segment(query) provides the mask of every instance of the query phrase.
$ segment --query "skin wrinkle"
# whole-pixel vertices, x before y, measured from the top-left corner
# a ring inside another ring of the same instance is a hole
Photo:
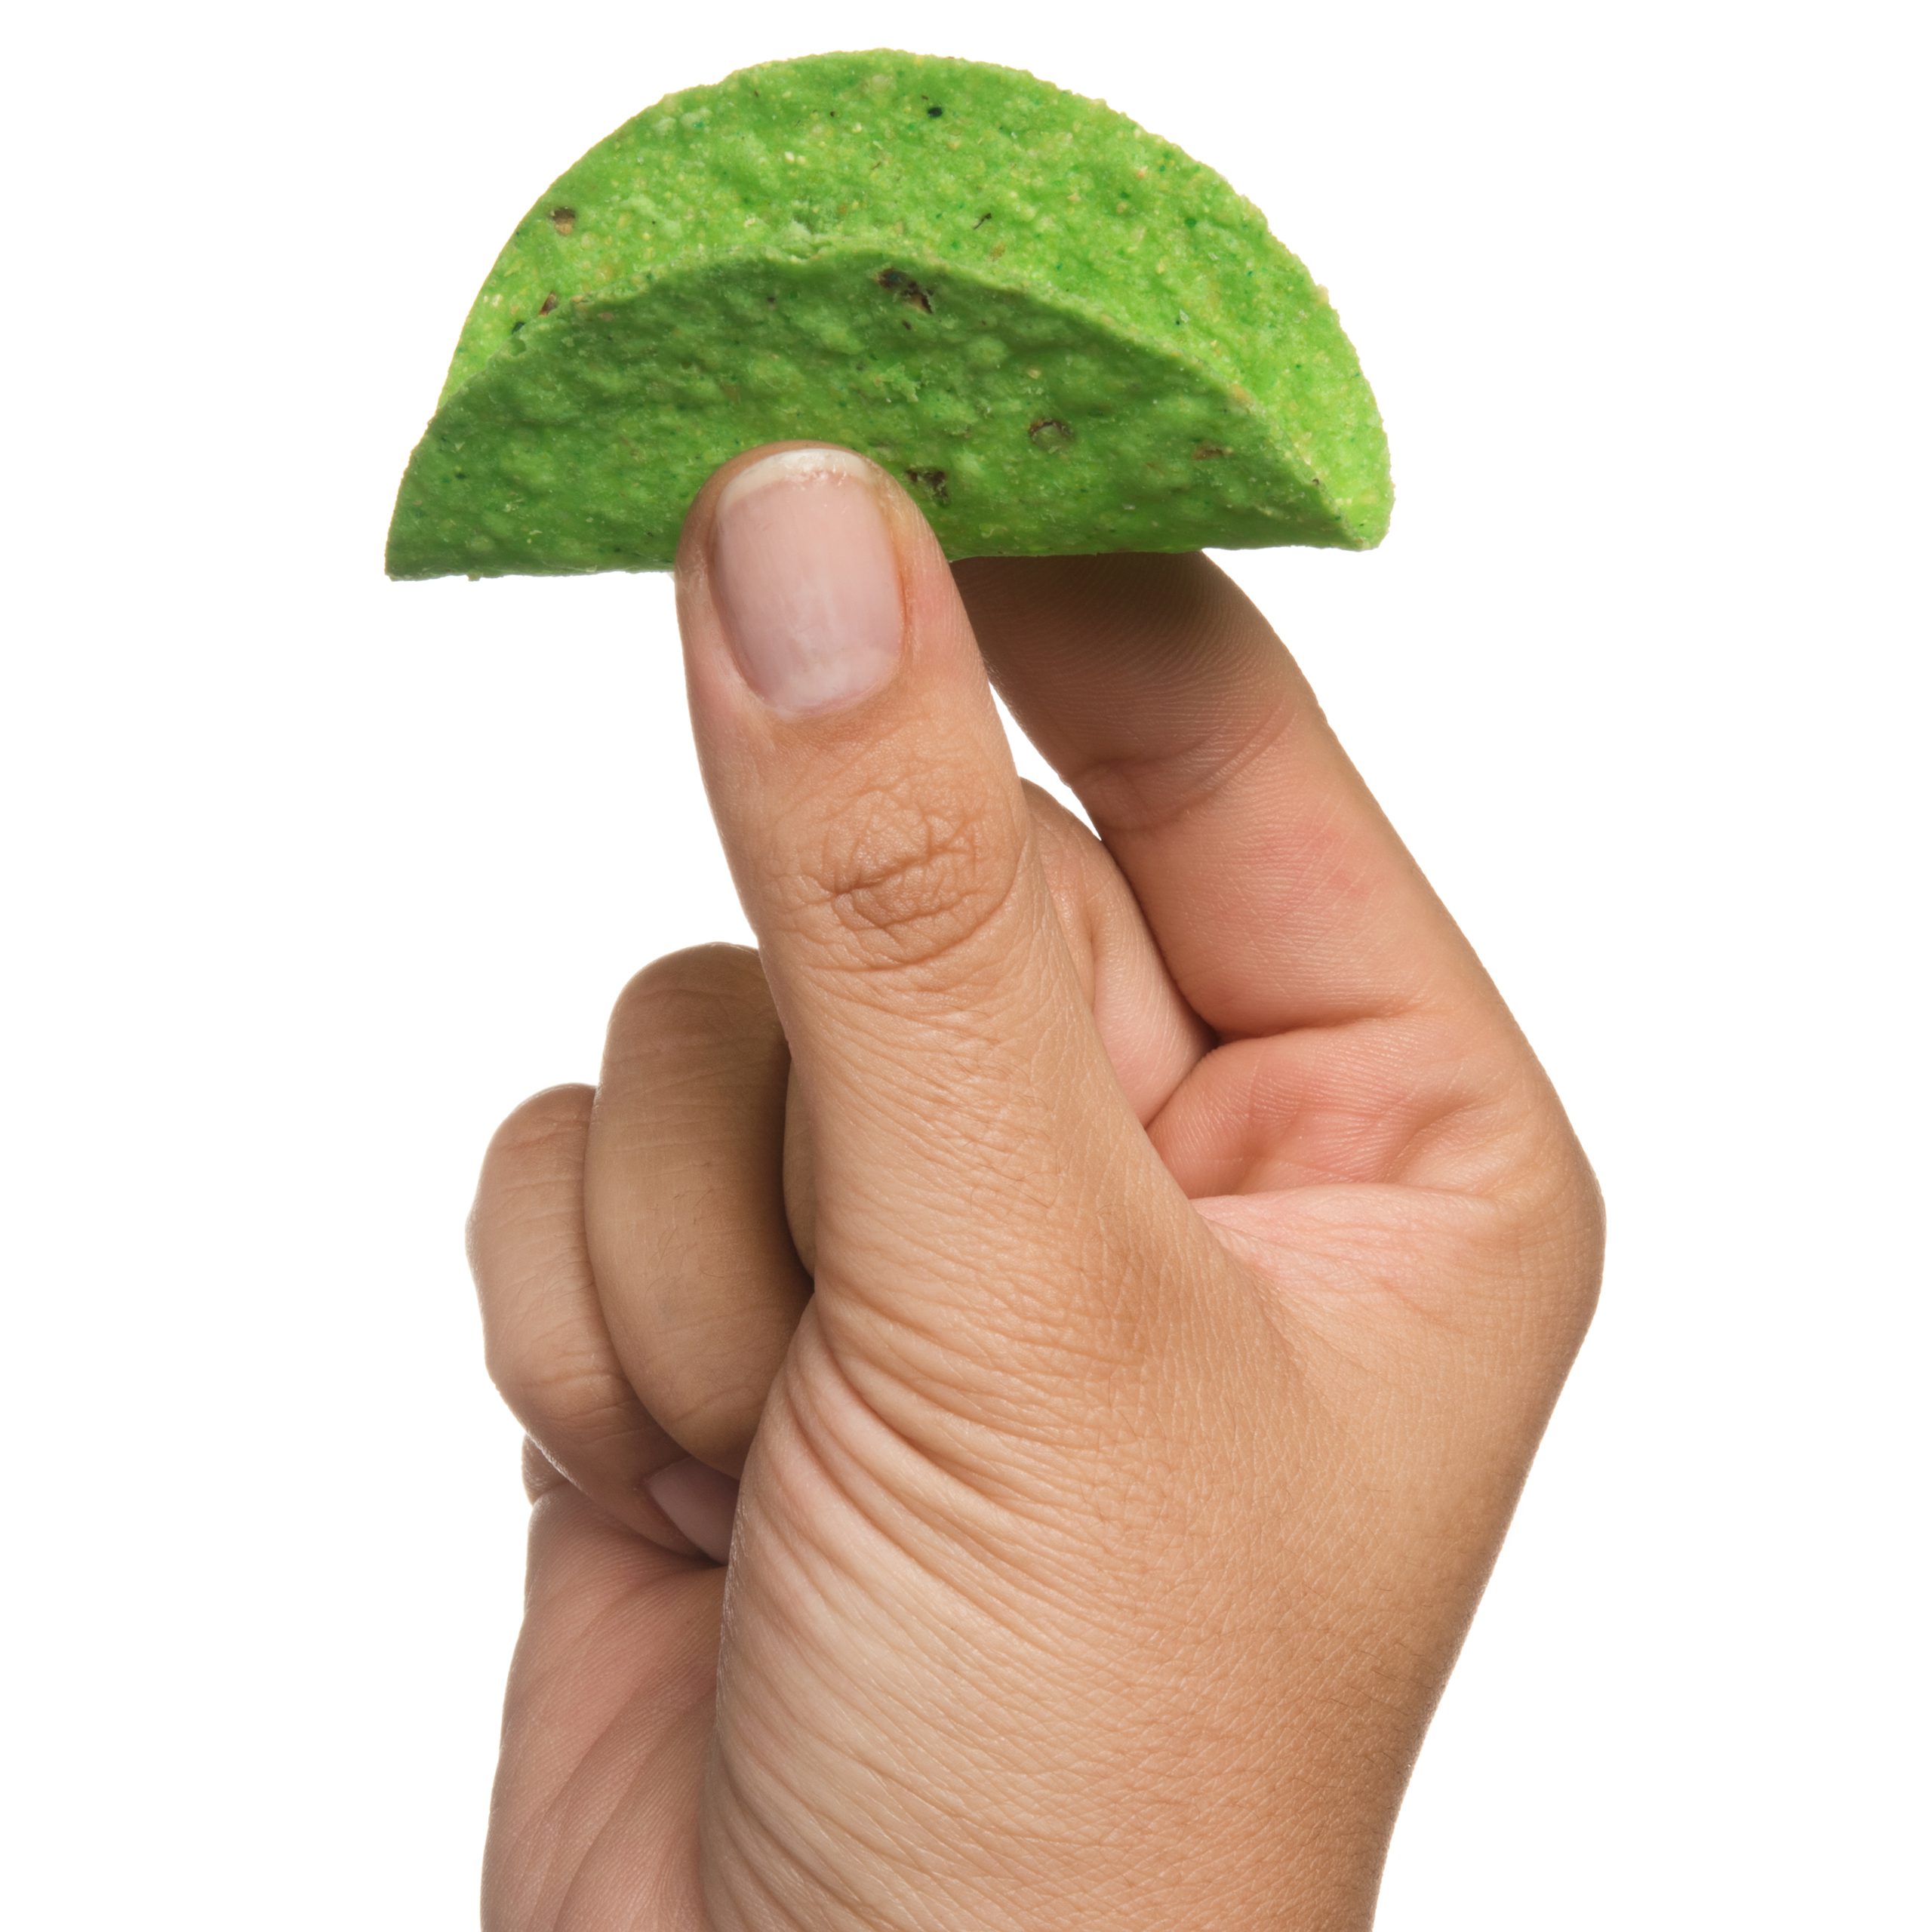
[[[1203,727],[1198,743],[1175,752],[1165,748],[1158,758],[1131,751],[1112,753],[1073,767],[1063,775],[1076,795],[1106,801],[1094,807],[1107,823],[1110,835],[1127,840],[1156,835],[1215,802],[1252,769],[1284,748],[1298,734],[1301,713],[1284,697],[1272,701],[1229,743],[1216,743],[1211,727]],[[1191,761],[1201,761],[1204,768],[1195,774],[1184,771]],[[1164,787],[1170,795],[1150,798],[1146,793]]]
[[[801,1481],[815,1481],[820,1490],[858,1517],[882,1548],[892,1546],[892,1525],[879,1517],[878,1500],[887,1494],[882,1484],[875,1479],[863,1499],[852,1475],[863,1469],[863,1463],[819,1406],[797,1401],[782,1377],[775,1397],[779,1404],[772,1425],[773,1438],[792,1444],[792,1455],[804,1457],[804,1469],[790,1468],[786,1477],[773,1477],[774,1491],[795,1490]],[[884,1463],[909,1471],[912,1479],[902,1485],[906,1494],[891,1499],[902,1509],[926,1486],[971,1494],[970,1487],[917,1450],[868,1405],[845,1379],[835,1362],[829,1362],[832,1383],[824,1395],[843,1396],[849,1414],[862,1418],[872,1432],[874,1459],[883,1444]],[[793,1508],[780,1517],[788,1537],[802,1533],[792,1526],[812,1523],[811,1513]],[[845,1553],[829,1542],[823,1552],[828,1570],[835,1574],[845,1563]]]
[[[1066,1343],[1064,1331],[1042,1334],[998,1324],[983,1327],[1001,1355],[984,1355],[974,1346],[971,1300],[961,1300],[958,1319],[940,1327],[930,1315],[913,1322],[894,1315],[889,1303],[838,1317],[832,1338],[845,1343],[850,1358],[880,1377],[875,1404],[889,1403],[905,1426],[946,1405],[932,1390],[960,1387],[980,1411],[1002,1412],[1014,1401],[1031,1401],[1042,1412],[1052,1412],[1075,1394],[1091,1401],[1091,1391],[1134,1387],[1146,1379],[1146,1349],[1130,1337],[1127,1349],[1113,1343]],[[1028,1439],[1029,1429],[1001,1435],[998,1442],[1009,1452]],[[1103,1417],[1094,1414],[1082,1434],[1088,1436]],[[1024,1372],[1010,1359],[1024,1352]]]
[[[1025,1815],[1008,1799],[999,1806],[999,1832],[991,1846],[976,1844],[975,1850],[989,1854],[1011,1869],[1014,1865],[1012,1852],[1029,1839],[1048,1853],[1060,1853],[1076,1840],[1065,1832],[1029,1832]],[[913,1817],[930,1807],[924,1786],[878,1758],[866,1758],[867,1772],[874,1778],[887,1777],[903,1815]],[[958,1829],[958,1820],[947,1812],[939,1815],[949,1836]],[[974,1741],[968,1736],[959,1743],[969,1759],[974,1753]],[[935,1874],[922,1866],[917,1874],[928,1886]],[[884,1735],[891,1735],[891,1725],[884,1725]],[[887,1841],[887,1857],[894,1847]],[[1011,1794],[1015,1786],[1009,1783],[1006,1790]],[[915,1712],[908,1712],[908,1719],[915,1718]]]
[[[717,1878],[706,1891],[715,1912],[722,1894],[724,1909],[732,1915],[720,1922],[716,1932],[776,1932],[776,1928],[799,1922],[782,1896],[770,1861],[756,1857],[746,1847],[742,1834],[752,1832],[777,1855],[780,1871],[797,1869],[788,1845],[744,1798],[740,1775],[735,1761],[724,1754],[714,1753],[709,1774],[716,1786],[716,1801],[706,1807],[706,1823],[709,1831],[724,1832],[728,1847],[737,1854],[735,1861],[719,1860],[714,1868]],[[774,1915],[755,1918],[739,1916],[729,1898],[733,1881],[769,1902]]]
[[[640,1588],[628,1583],[581,1622],[573,1622],[567,1631],[551,1633],[555,1641],[552,1647],[559,1652],[547,1673],[520,1663],[510,1687],[509,1704],[512,1714],[541,1703],[549,1684],[580,1670],[582,1652],[608,1647],[605,1641],[611,1630],[650,1622],[648,1599],[669,1589],[691,1587],[710,1592],[717,1587],[714,1574],[694,1559],[679,1558],[658,1552],[669,1567]],[[691,1651],[694,1660],[703,1655],[701,1645]],[[626,1646],[611,1645],[620,1654],[626,1654]]]
[[[1464,1276],[1455,1277],[1454,1294],[1442,1291],[1446,1274],[1419,1275],[1411,1248],[1391,1247],[1387,1263],[1378,1269],[1377,1255],[1366,1246],[1319,1242],[1324,1231],[1318,1223],[1299,1223],[1263,1235],[1217,1217],[1224,1205],[1243,1206],[1251,1197],[1234,1197],[1231,1203],[1204,1202],[1225,1242],[1248,1255],[1257,1271],[1273,1288],[1263,1304],[1295,1337],[1319,1340],[1331,1355],[1349,1332],[1337,1327],[1336,1317],[1349,1320],[1364,1303],[1380,1302],[1398,1307],[1426,1328],[1466,1334],[1473,1320],[1490,1318]],[[1466,1204],[1457,1197],[1444,1197],[1458,1208]]]
[[[1000,938],[1005,949],[1004,964],[986,962],[975,968],[974,1000],[964,1001],[958,985],[891,983],[872,971],[854,975],[838,996],[854,1009],[848,1024],[866,1031],[866,1058],[891,1060],[899,1079],[921,1082],[920,1099],[957,1091],[961,1076],[998,1081],[1009,1063],[990,1055],[983,1065],[962,1066],[958,1057],[941,1065],[933,1054],[904,1051],[912,1041],[898,1041],[909,1018],[935,1044],[952,1038],[980,1041],[1008,1052],[1020,1047],[1014,1035],[1049,988],[1057,992],[1072,965],[1063,938],[1041,916],[1043,909],[1010,897],[1001,906],[1003,932],[983,928],[985,937]],[[993,1110],[1005,1112],[1020,1096],[1018,1091],[1002,1089]],[[1038,1052],[1051,1035],[1020,1050]],[[870,1030],[884,1024],[883,1035]]]
[[[822,937],[824,924],[811,915],[829,913],[844,943],[825,949],[825,965],[841,998],[881,999],[917,998],[932,1009],[956,1017],[972,1017],[976,1008],[961,995],[988,966],[978,955],[996,943],[1000,928],[1012,916],[1025,868],[1016,864],[995,881],[934,890],[920,876],[922,867],[944,868],[949,854],[928,850],[859,860],[843,872],[823,861],[807,892],[801,891],[794,864],[773,878],[786,892],[786,916],[803,940]]]
[[[783,1737],[810,1734],[811,1714],[804,1709],[786,1709],[777,1748],[761,1750],[755,1742],[761,1731],[742,1731],[747,1745],[742,1760],[728,1754],[721,1761],[734,1809],[754,1824],[813,1884],[830,1892],[866,1924],[875,1905],[849,1890],[841,1882],[835,1845],[829,1857],[826,1841],[832,1836],[814,1804],[812,1792],[796,1777],[783,1747]],[[876,1860],[889,1865],[893,1835],[877,1816],[875,1804],[854,1804],[841,1819],[838,1836],[863,1844]],[[775,1787],[784,1798],[793,1829],[784,1831],[771,1815],[774,1807],[760,1804],[750,1783],[754,1770],[761,1784]],[[883,1780],[870,1764],[862,1764],[872,1798]],[[821,1841],[817,1847],[808,1842],[814,1837]]]
[[[903,1235],[865,1232],[854,1257],[871,1264],[890,1259],[902,1272],[910,1263],[929,1287],[961,1285],[958,1305],[982,1309],[996,1305],[999,1297],[989,1285],[1003,1278],[1034,1284],[1042,1278],[1021,1232],[1010,1226],[994,1235],[972,1213],[975,1189],[961,1189],[961,1199],[934,1214],[932,1231]],[[829,1233],[841,1239],[849,1222],[863,1228],[867,1210],[875,1205],[876,1189],[863,1174],[848,1176],[835,1167],[827,1179],[837,1184],[837,1195],[829,1201],[822,1197],[818,1212],[821,1244]],[[1043,1174],[1021,1157],[1009,1157],[1025,1176],[1024,1184],[1012,1189],[1004,1198],[1048,1211],[1070,1198],[1091,1200],[1096,1192],[1091,1183]],[[923,1144],[941,1151],[968,1136],[936,1132],[921,1138]],[[961,1252],[958,1238],[971,1230],[979,1239],[977,1251]]]
[[[640,1694],[614,1715],[611,1723],[597,1734],[559,1798],[592,1814],[601,1810],[608,1814],[586,1848],[576,1849],[574,1866],[560,1897],[553,1924],[566,1925],[594,1872],[600,1885],[608,1884],[608,1873],[597,1872],[595,1855],[623,1832],[627,1839],[635,1830],[635,1805],[623,1801],[596,1804],[580,1786],[581,1783],[618,1780],[626,1798],[635,1798],[657,1753],[647,1752],[634,1758],[627,1755],[616,1770],[605,1770],[596,1761],[623,1730],[638,1728],[639,1706],[648,1701]],[[548,1869],[554,1871],[560,1848],[552,1846]],[[601,1774],[593,1781],[589,1776],[594,1768]]]
[[[1267,1042],[1231,1041],[1204,1058],[1149,1130],[1167,1155],[1186,1168],[1190,1192],[1238,1192],[1325,1179],[1401,1177],[1429,1185],[1426,1174],[1405,1173],[1403,1156],[1433,1134],[1447,1136],[1460,1118],[1497,1106],[1499,1084],[1491,1072],[1486,1091],[1460,1054],[1447,1059],[1434,1043],[1444,1032],[1441,1022],[1420,1017],[1405,1024],[1361,1019]],[[1328,1131],[1291,1165],[1281,1155],[1308,1124],[1327,1120],[1379,1125],[1375,1140],[1338,1162],[1349,1144]],[[1232,1140],[1243,1149],[1239,1163],[1210,1178],[1187,1159],[1191,1139]],[[1231,1066],[1243,1069],[1240,1085],[1226,1092],[1216,1091],[1220,1078]],[[1472,1191],[1494,1182],[1496,1162],[1467,1178]],[[1337,1112],[1328,1096],[1338,1090],[1349,1096],[1344,1112]],[[1220,1125],[1200,1111],[1211,1092]],[[1506,1148],[1507,1136],[1492,1134],[1488,1145]],[[1226,1129],[1232,1122],[1242,1123],[1234,1137]]]
[[[660,1718],[666,1709],[678,1715],[692,1697],[709,1697],[708,1670],[694,1692],[681,1694],[676,1679],[644,1683],[619,1703],[586,1740],[579,1740],[575,1762],[569,1765],[549,1805],[532,1816],[532,1830],[527,1835],[512,1835],[502,1855],[513,1863],[518,1847],[534,1845],[543,1853],[546,1875],[563,1854],[553,1814],[557,1805],[581,1796],[589,1786],[609,1783],[612,1774],[607,1763],[611,1740],[623,1743],[621,1732],[638,1730],[640,1713]],[[585,1651],[624,1651],[605,1641],[612,1627],[640,1620],[649,1595],[675,1579],[665,1577],[643,1592],[623,1591],[586,1626],[571,1633],[549,1680],[521,1672],[513,1677],[505,1716],[508,1725],[519,1722],[518,1712],[543,1705],[555,1679],[568,1679],[580,1673]],[[701,1664],[703,1649],[693,1646],[691,1659]],[[593,1815],[603,1807],[584,1805]]]
[[[906,1026],[903,1013],[897,1026],[881,1027],[869,1000],[855,1001],[841,1020],[865,1049],[867,1074],[890,1071],[891,1082],[862,1077],[840,1081],[841,1089],[871,1089],[871,1103],[882,1109],[897,1107],[903,1119],[940,1130],[963,1121],[982,1134],[1001,1126],[1030,1134],[1038,1143],[1023,1100],[1048,1090],[1018,1077],[1041,1066],[1051,1042],[1023,1050],[996,1044],[986,1018],[962,1023],[939,1004],[928,1008],[921,995],[915,1010],[919,1036],[911,1051],[896,1042]],[[989,989],[985,1004],[998,1019],[1023,1021],[1032,1007],[1031,996],[1017,987]],[[983,1046],[991,1049],[983,1057],[956,1049]],[[813,1090],[801,1076],[808,1098]]]
[[[981,1327],[971,1318],[981,1310],[971,1297],[946,1312],[966,1318],[948,1321],[942,1334],[930,1320],[911,1319],[888,1301],[861,1305],[838,1293],[844,1284],[835,1273],[826,1281],[828,1307],[853,1306],[851,1318],[841,1312],[832,1337],[847,1336],[854,1355],[878,1361],[928,1400],[938,1398],[925,1386],[949,1386],[941,1371],[971,1376],[975,1408],[986,1398],[998,1402],[1003,1382],[1052,1410],[1054,1396],[1071,1380],[1122,1383],[1143,1372],[1148,1358],[1137,1326],[1097,1333],[1076,1311],[1057,1315],[1051,1308],[1029,1322],[1021,1306],[1018,1320],[997,1329]],[[912,1271],[894,1269],[903,1290],[930,1293],[927,1282]],[[1017,1348],[1028,1351],[1026,1376],[1018,1374],[1014,1359]],[[1020,1286],[1014,1285],[1007,1300],[1020,1307]],[[1047,1282],[1036,1298],[1045,1300],[1052,1290]]]
[[[971,1084],[935,1081],[931,1087],[915,1076],[906,1094],[869,1086],[857,1094],[837,1097],[847,1109],[939,1160],[956,1154],[971,1164],[953,1200],[933,1203],[939,1223],[976,1226],[982,1241],[993,1240],[993,1232],[974,1218],[974,1202],[989,1187],[996,1188],[1003,1202],[1038,1214],[1051,1213],[1075,1186],[1091,1198],[1098,1179],[1057,1172],[1042,1164],[1033,1128],[994,1097],[980,1104]],[[840,1199],[849,1193],[855,1214],[877,1203],[878,1182],[869,1172],[815,1153],[821,1239],[825,1226],[837,1225]],[[822,1121],[826,1104],[807,1091],[808,1118]],[[996,1261],[1001,1253],[1004,1235],[980,1258]],[[948,1266],[955,1270],[972,1263],[955,1251]],[[1099,1149],[1089,1150],[1089,1161],[1097,1167]],[[814,1134],[815,1146],[823,1140],[823,1131]]]
[[[641,1438],[652,1441],[656,1432],[649,1430],[650,1420],[626,1389],[624,1397],[614,1396],[583,1406],[558,1396],[558,1385],[539,1383],[513,1389],[531,1411],[545,1416],[549,1429],[572,1460],[612,1444],[629,1444]],[[611,1378],[601,1371],[585,1374],[584,1383],[601,1390],[609,1386]],[[639,1460],[651,1460],[648,1451]]]
[[[957,1377],[972,1392],[953,1398],[943,1371],[953,1364],[947,1346],[903,1324],[884,1337],[873,1323],[844,1347],[829,1315],[820,1318],[829,1366],[872,1415],[903,1443],[912,1426],[919,1428],[924,1458],[955,1482],[1011,1508],[1055,1494],[1051,1481],[1040,1482],[1035,1496],[1019,1484],[1037,1466],[1023,1454],[1030,1443],[1051,1469],[1076,1450],[1099,1456],[1134,1449],[1139,1434],[1134,1426],[1091,1415],[1076,1438],[1065,1424],[1056,1436],[1048,1426],[1057,1410],[1055,1386],[1050,1382],[1016,1395],[1014,1385],[989,1364],[983,1398],[965,1376]],[[1109,1367],[1103,1383],[1119,1401],[1141,1377]],[[1007,1419],[1012,1403],[1024,1400],[1038,1422],[1016,1429]],[[988,1469],[1001,1469],[1003,1478],[994,1490],[986,1487]]]
[[[947,1542],[968,1537],[980,1558],[1011,1589],[1020,1589],[1043,1604],[1032,1593],[1048,1589],[1048,1578],[1011,1568],[1011,1520],[1027,1501],[1042,1509],[1050,1497],[992,1496],[974,1481],[916,1447],[868,1398],[853,1372],[853,1364],[841,1359],[827,1337],[812,1352],[826,1364],[848,1421],[893,1443],[897,1459],[930,1478],[930,1482],[903,1485],[899,1505],[912,1509],[923,1527]],[[863,1469],[869,1457],[825,1408],[790,1399],[789,1389],[783,1426],[812,1451],[816,1466],[842,1497],[859,1508],[850,1474]],[[1112,1443],[1088,1446],[1082,1466],[1106,1478],[1134,1463],[1118,1462]],[[1084,1537],[1076,1537],[1069,1544],[1069,1561],[1079,1566],[1087,1561]],[[870,1527],[889,1540],[889,1529],[874,1513],[861,1509]],[[977,1604],[983,1614],[997,1618],[998,1598]],[[1145,1438],[1137,1432],[1123,1439],[1137,1451]]]
[[[522,1324],[514,1347],[500,1343],[494,1357],[486,1347],[485,1366],[513,1411],[531,1409],[562,1419],[635,1405],[632,1392],[602,1352],[598,1337],[584,1337],[580,1316],[567,1312],[558,1313],[548,1324]]]
[[[888,1778],[894,1789],[896,1807],[903,1810],[909,1804],[916,1807],[921,1804],[922,1795],[915,1783],[908,1783],[903,1775],[895,1771],[889,1763],[873,1758],[866,1760],[872,1779]],[[804,1712],[795,1712],[792,1722],[782,1727],[786,1733],[795,1730],[798,1724],[807,1721]],[[773,1770],[783,1782],[783,1764],[781,1758]],[[801,1801],[810,1806],[809,1797],[800,1793]],[[874,1807],[869,1806],[861,1816],[869,1817]],[[884,1848],[890,1854],[891,1840],[884,1841]],[[808,1809],[805,1815],[815,1817],[816,1814]]]
[[[949,1826],[956,1821],[934,1811],[918,1772],[895,1761],[895,1753],[882,1735],[870,1743],[863,1732],[839,1739],[831,1748],[865,1775],[860,1789],[854,1793],[854,1823],[847,1828],[863,1832],[867,1827],[879,1827],[871,1841],[875,1850],[889,1863],[898,1834],[892,1829],[891,1814],[897,1814],[903,1825],[924,1813],[929,1821]],[[810,1727],[811,1712],[804,1707],[781,1712],[780,1722],[768,1727],[777,1736]],[[787,1781],[787,1769],[781,1752],[752,1758],[768,1779],[782,1784]],[[977,1740],[968,1736],[946,1741],[946,1749],[962,1761],[970,1761],[975,1754]],[[944,1660],[937,1656],[926,1660],[934,1668],[944,1668]],[[888,1685],[880,1687],[881,1695],[896,1699],[897,1694]],[[809,1793],[793,1789],[792,1795],[808,1804]],[[890,1809],[878,1802],[881,1792],[886,1795]]]
[[[1212,1041],[1212,1035],[1185,1007],[1168,974],[1152,952],[1139,905],[1093,832],[1048,796],[1028,787],[1047,878],[1080,981],[1101,1037],[1109,1043],[1124,1095],[1143,1125],[1158,1112]],[[1152,1041],[1171,1029],[1171,1042],[1135,1052],[1124,1045],[1141,1035]]]
[[[987,877],[989,855],[999,854],[1008,840],[989,828],[972,812],[938,814],[928,807],[919,813],[915,828],[873,824],[851,842],[849,849],[823,860],[812,880],[822,897],[811,909],[830,910],[853,939],[884,941],[884,965],[934,968],[949,954],[968,952],[1008,907],[1032,854],[1023,848],[1013,863],[998,863]]]

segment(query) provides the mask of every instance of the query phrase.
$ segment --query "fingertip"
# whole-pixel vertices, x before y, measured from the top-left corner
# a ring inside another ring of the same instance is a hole
[[[696,1459],[685,1459],[657,1469],[645,1485],[653,1502],[681,1535],[715,1563],[728,1561],[740,1487],[737,1481]]]

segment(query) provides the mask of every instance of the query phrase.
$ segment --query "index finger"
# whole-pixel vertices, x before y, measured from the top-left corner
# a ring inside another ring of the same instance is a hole
[[[1191,555],[977,560],[957,565],[955,574],[994,681],[1023,728],[1075,792],[1134,888],[1177,986],[1196,1014],[1224,1038],[1257,1037],[1494,994],[1481,967],[1344,752],[1284,645],[1240,590],[1204,555]]]

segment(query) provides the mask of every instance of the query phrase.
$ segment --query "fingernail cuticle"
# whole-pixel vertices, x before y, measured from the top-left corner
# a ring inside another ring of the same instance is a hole
[[[878,690],[896,671],[903,648],[903,608],[897,556],[875,475],[863,460],[841,449],[814,447],[777,452],[737,472],[724,487],[718,502],[712,542],[712,592],[736,661],[747,683],[773,709],[790,717],[844,709]]]

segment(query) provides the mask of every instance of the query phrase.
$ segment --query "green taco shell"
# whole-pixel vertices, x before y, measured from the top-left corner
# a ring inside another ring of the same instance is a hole
[[[436,411],[404,476],[389,537],[388,571],[399,578],[667,568],[684,515],[708,474],[733,453],[765,441],[808,438],[850,445],[895,473],[921,503],[949,555],[1036,555],[1297,544],[1367,549],[1384,534],[1392,497],[1380,414],[1325,293],[1220,177],[1117,112],[1011,69],[881,51],[777,62],[665,99],[595,146],[537,202],[504,248],[465,323]]]

